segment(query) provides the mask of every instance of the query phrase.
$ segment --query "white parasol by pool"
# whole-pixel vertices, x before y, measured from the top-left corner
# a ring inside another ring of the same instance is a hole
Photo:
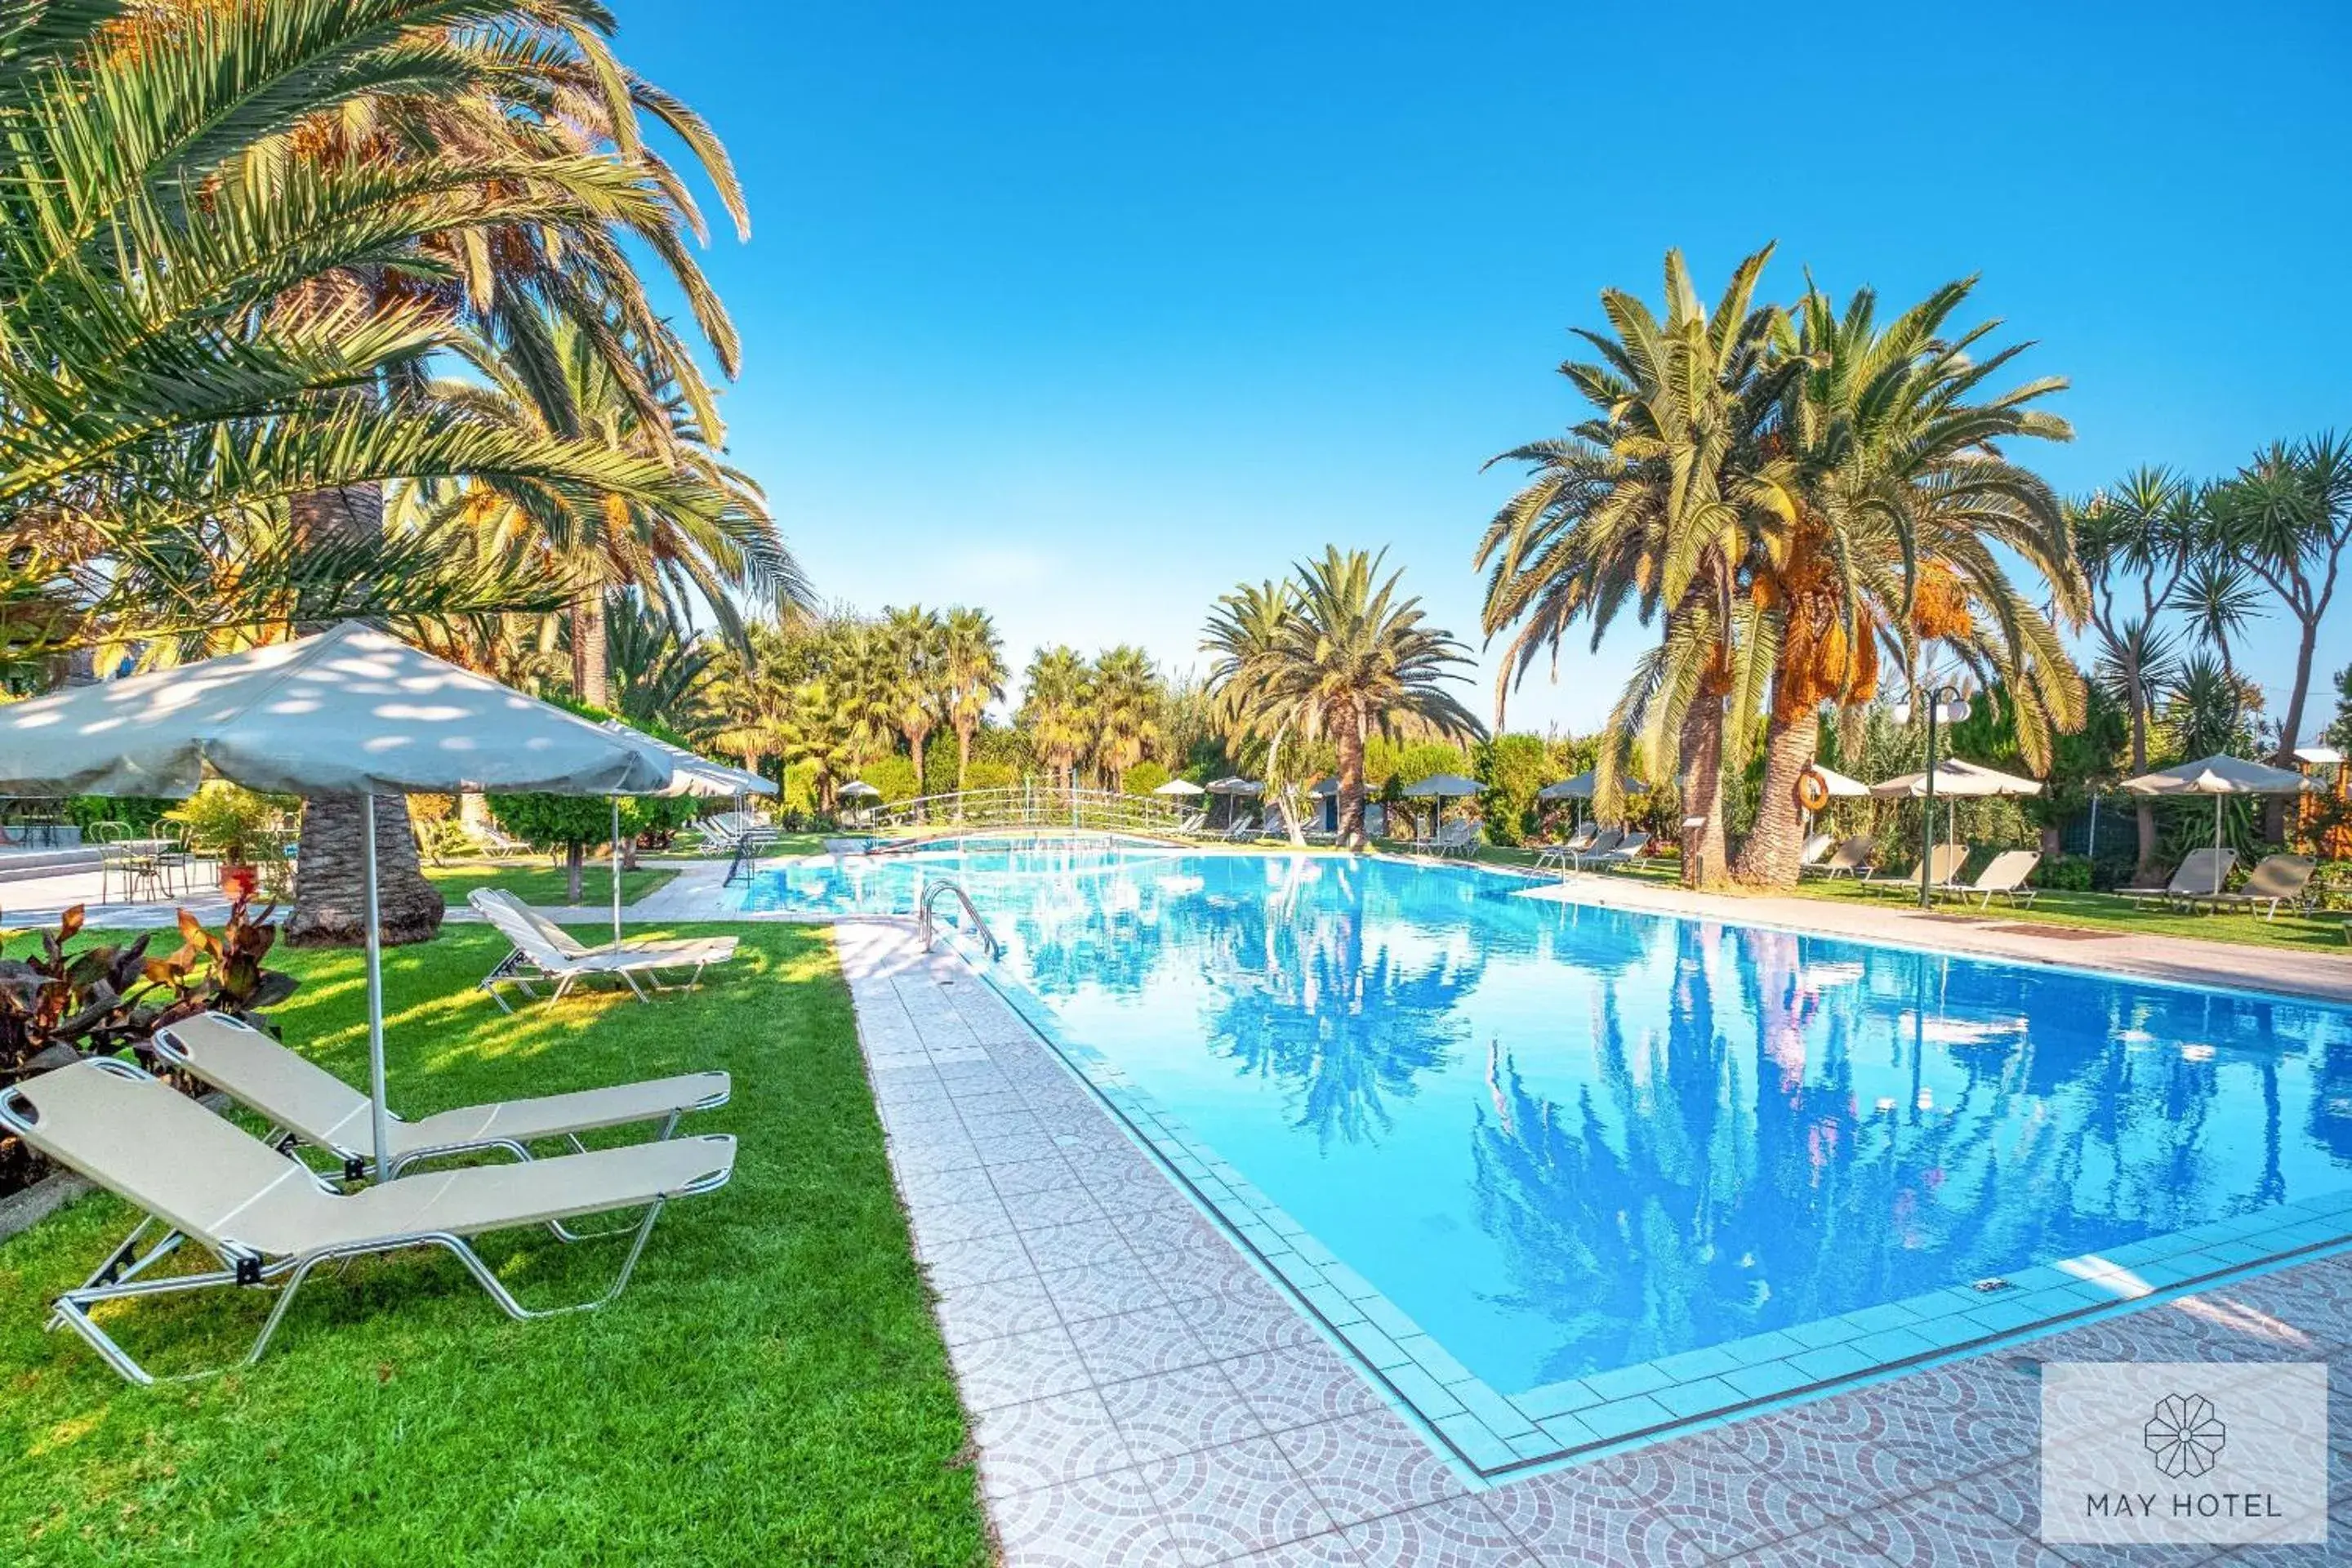
[[[2155,771],[2123,783],[2122,788],[2137,794],[2158,796],[2211,795],[2214,801],[2214,847],[2221,848],[2223,833],[2223,800],[2230,795],[2261,796],[2308,793],[2315,787],[2303,773],[2233,756],[2215,755]],[[2222,874],[2217,858],[2216,878]]]
[[[312,637],[121,680],[96,684],[0,708],[0,794],[188,796],[209,771],[252,789],[304,795],[358,794],[362,797],[370,1073],[378,1179],[388,1175],[389,1132],[383,1035],[381,927],[376,880],[373,798],[379,795],[530,792],[598,795],[657,792],[670,785],[673,767],[662,753],[353,622]]]
[[[1157,796],[1178,797],[1196,796],[1204,793],[1202,786],[1181,778],[1168,780],[1150,792]]]
[[[604,723],[604,730],[667,758],[673,769],[670,782],[661,789],[638,793],[662,797],[735,798],[740,802],[746,794],[778,795],[778,786],[764,776],[714,761],[637,730],[615,719]],[[614,795],[612,807],[611,862],[612,950],[622,949],[622,850],[619,816],[620,795]]]

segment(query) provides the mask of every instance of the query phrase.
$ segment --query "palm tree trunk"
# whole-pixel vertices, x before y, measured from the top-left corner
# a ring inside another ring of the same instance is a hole
[[[2303,621],[2294,682],[2280,734],[2280,743],[2273,758],[2273,765],[2292,771],[2298,766],[2294,752],[2303,738],[2301,733],[2313,669],[2319,623],[2314,619]],[[2263,838],[2281,844],[2286,841],[2290,796],[2272,795],[2264,803]]]
[[[1680,731],[1680,761],[1684,776],[1683,810],[1685,819],[1701,818],[1702,826],[1681,832],[1682,881],[1685,888],[1697,888],[1724,879],[1726,837],[1722,818],[1722,702],[1719,697],[1703,692],[1692,703]]]
[[[1353,722],[1342,722],[1336,731],[1339,790],[1338,843],[1346,849],[1360,849],[1364,847],[1364,773],[1365,744],[1360,716]]]
[[[2143,795],[2137,808],[2137,851],[2134,881],[2144,881],[2151,875],[2158,858],[2158,841],[2154,805]],[[2147,707],[2145,689],[2135,670],[2130,688],[2133,700],[2130,731],[2130,748],[2134,775],[2144,773],[2147,768]]]
[[[1784,722],[1776,717],[1768,721],[1761,802],[1756,825],[1742,846],[1733,874],[1743,884],[1773,888],[1790,888],[1798,882],[1803,837],[1802,809],[1796,798],[1797,784],[1819,754],[1819,718],[1809,712],[1794,722]]]
[[[285,921],[284,934],[290,944],[310,946],[358,946],[364,942],[366,921],[362,796],[314,796],[305,802],[299,835],[294,906]],[[436,934],[446,910],[441,893],[422,873],[404,798],[380,796],[375,805],[377,884],[382,941],[386,946],[429,941]],[[382,485],[369,483],[293,497],[288,510],[297,542],[381,537],[384,522]]]
[[[606,631],[606,603],[601,584],[587,588],[574,602],[570,612],[574,693],[582,702],[608,710],[612,709]]]

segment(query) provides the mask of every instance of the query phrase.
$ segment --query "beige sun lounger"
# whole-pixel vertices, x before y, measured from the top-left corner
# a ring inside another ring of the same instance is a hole
[[[1969,846],[1962,844],[1938,843],[1930,848],[1927,865],[1927,879],[1931,889],[1944,888],[1954,883],[1970,851]],[[1875,871],[1861,879],[1859,885],[1877,891],[1892,891],[1899,895],[1906,891],[1916,894],[1919,887],[1918,868],[1915,865],[1908,874],[1882,876]]]
[[[342,1163],[345,1180],[362,1180],[374,1165],[372,1102],[346,1082],[241,1020],[208,1012],[166,1026],[152,1036],[152,1047],[164,1061],[225,1092],[272,1123],[265,1140],[284,1150],[304,1142],[326,1151]],[[389,1164],[394,1177],[412,1163],[467,1152],[497,1149],[530,1160],[531,1142],[565,1138],[578,1152],[583,1132],[659,1121],[658,1140],[671,1137],[684,1113],[723,1106],[732,1091],[728,1073],[707,1071],[615,1086],[453,1110],[413,1121],[391,1118]]]
[[[2211,899],[2223,886],[2237,859],[2234,849],[2208,847],[2194,849],[2181,861],[2164,889],[2118,889],[2119,894],[2143,908],[2152,904],[2186,906],[2197,899]]]
[[[2250,875],[2245,886],[2234,892],[2186,894],[2183,902],[2215,909],[2261,909],[2266,921],[2274,920],[2279,905],[2304,900],[2315,868],[2311,858],[2284,854],[2267,856]]]
[[[1621,868],[1633,864],[1647,853],[1652,837],[1647,830],[1634,829],[1622,835],[1614,846],[1589,853],[1585,858],[1603,869]]]
[[[1810,865],[1801,868],[1832,879],[1842,876],[1859,877],[1872,869],[1875,849],[1875,839],[1870,835],[1857,835],[1839,844],[1833,852],[1817,865]]]
[[[1972,881],[1953,880],[1935,886],[1936,894],[1953,896],[1964,902],[1972,898],[1979,900],[1980,907],[1989,908],[1994,897],[2006,897],[2013,903],[2030,907],[2039,892],[2025,884],[2042,858],[2037,851],[2013,850],[1999,853]]]
[[[701,1135],[515,1163],[428,1172],[342,1194],[305,1166],[126,1062],[91,1058],[0,1090],[0,1125],[55,1163],[108,1188],[149,1216],[83,1285],[57,1298],[48,1328],[72,1328],[128,1380],[143,1384],[156,1380],[90,1317],[90,1309],[106,1302],[231,1286],[278,1289],[278,1299],[243,1364],[257,1362],[305,1279],[318,1265],[416,1247],[439,1246],[457,1256],[481,1287],[513,1318],[529,1319],[603,1306],[624,1289],[667,1201],[718,1189],[731,1176],[736,1141],[726,1135]],[[482,1234],[637,1208],[646,1208],[617,1279],[600,1298],[559,1307],[530,1310],[517,1300],[466,1239]],[[186,1239],[214,1255],[221,1267],[198,1273],[142,1278]],[[151,1225],[163,1227],[162,1237],[140,1250]]]
[[[1578,855],[1590,849],[1597,841],[1600,831],[1596,824],[1588,822],[1579,826],[1566,840],[1540,847],[1534,863],[1538,868],[1555,868],[1566,872]]]
[[[708,964],[730,960],[736,949],[735,938],[689,939],[645,943],[618,950],[590,950],[509,894],[495,889],[477,889],[467,900],[513,944],[513,951],[478,984],[506,1012],[513,1010],[498,987],[511,983],[527,997],[536,997],[530,986],[533,976],[554,982],[549,1003],[559,1000],[582,980],[600,976],[620,978],[641,1001],[646,1000],[645,984],[660,991],[660,970],[691,969],[683,989],[693,989]]]

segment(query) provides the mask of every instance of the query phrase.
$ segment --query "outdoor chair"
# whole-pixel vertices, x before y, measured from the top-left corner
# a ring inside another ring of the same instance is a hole
[[[135,1067],[115,1058],[94,1057],[0,1089],[0,1129],[129,1202],[148,1216],[82,1285],[56,1298],[48,1328],[70,1327],[127,1380],[144,1385],[157,1381],[90,1317],[102,1303],[229,1287],[275,1288],[278,1295],[243,1364],[257,1363],[306,1279],[320,1265],[425,1246],[451,1251],[505,1312],[520,1321],[601,1307],[624,1289],[667,1201],[715,1190],[730,1179],[736,1140],[714,1133],[502,1165],[433,1171],[342,1194],[315,1173]],[[487,1233],[644,1208],[618,1277],[600,1297],[552,1308],[523,1307],[468,1241]],[[219,1267],[197,1272],[142,1278],[187,1241],[213,1255]],[[141,1249],[152,1228],[163,1234]]]
[[[1979,899],[1980,907],[1988,908],[1995,896],[2007,898],[2013,903],[2030,908],[2039,890],[2025,884],[2042,858],[2038,851],[2012,850],[1999,853],[1973,880],[1964,881],[1955,879],[1934,885],[1933,892],[1956,898],[1964,902],[1972,898]]]
[[[647,1000],[646,985],[656,991],[677,988],[660,984],[661,970],[691,969],[683,989],[694,989],[709,963],[727,962],[736,950],[734,938],[688,939],[593,952],[500,889],[480,888],[468,895],[468,903],[513,943],[513,951],[478,984],[505,1011],[513,1011],[499,987],[511,984],[527,997],[537,999],[531,985],[534,978],[553,983],[547,1003],[559,1001],[582,981],[601,977],[620,979],[641,1002]]]
[[[484,855],[492,858],[503,858],[529,855],[530,846],[512,837],[492,824],[485,823],[474,831],[473,837],[477,839]]]
[[[1570,860],[1573,868],[1580,871],[1589,864],[1614,852],[1626,837],[1626,830],[1620,828],[1601,829],[1587,845],[1570,852]]]
[[[163,860],[160,854],[118,837],[99,841],[101,880],[100,903],[115,901],[110,894],[119,888],[124,901],[138,902],[149,898],[163,899],[168,891]]]
[[[1555,868],[1566,872],[1576,856],[1590,848],[1599,837],[1598,825],[1588,822],[1578,826],[1567,839],[1540,847],[1534,863],[1538,868]]]
[[[1223,837],[1227,842],[1242,842],[1255,837],[1258,833],[1258,819],[1255,814],[1238,816],[1225,831]]]
[[[1834,836],[1827,833],[1817,833],[1808,837],[1801,847],[1799,853],[1799,874],[1812,870],[1823,863],[1837,843]]]
[[[361,1180],[375,1166],[372,1101],[341,1079],[242,1020],[209,1011],[163,1026],[151,1039],[160,1058],[226,1094],[272,1124],[263,1140],[288,1152],[306,1142],[341,1161],[345,1180]],[[394,1177],[414,1163],[476,1151],[499,1150],[528,1161],[534,1142],[562,1138],[581,1152],[580,1133],[648,1122],[662,1122],[655,1141],[671,1138],[685,1113],[724,1106],[732,1091],[728,1073],[711,1070],[610,1087],[449,1110],[413,1122],[392,1116],[387,1163]]]
[[[1652,837],[1646,830],[1635,829],[1622,835],[1614,846],[1588,857],[1591,863],[1602,869],[1617,868],[1632,864],[1647,853]]]
[[[1971,851],[1965,844],[1940,843],[1930,847],[1927,861],[1927,882],[1931,890],[1953,883]],[[1858,885],[1874,891],[1890,891],[1898,896],[1907,893],[1916,894],[1920,885],[1918,869],[1916,864],[1909,872],[1883,874],[1877,868],[1860,879]]]
[[[1803,868],[1827,879],[1861,876],[1872,868],[1875,848],[1875,839],[1866,834],[1845,839],[1824,861]]]
[[[2214,909],[2262,910],[2265,921],[2273,921],[2281,903],[2296,903],[2306,900],[2315,864],[2311,858],[2278,853],[2265,858],[2252,871],[2244,886],[2237,891],[2193,894],[2186,900],[2192,905]]]
[[[2227,877],[2237,862],[2235,849],[2207,847],[2194,849],[2178,866],[2168,882],[2162,889],[2118,889],[2119,894],[2143,909],[2152,906],[2188,908],[2198,899],[2210,900],[2225,887]]]

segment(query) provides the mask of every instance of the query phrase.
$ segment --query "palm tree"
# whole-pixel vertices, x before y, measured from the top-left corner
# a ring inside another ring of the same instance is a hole
[[[948,694],[946,672],[947,626],[938,613],[912,605],[905,609],[886,608],[880,637],[890,658],[890,677],[885,703],[890,722],[909,747],[918,799],[927,795],[925,748],[929,735],[940,721]]]
[[[607,666],[611,676],[609,710],[638,728],[656,726],[698,740],[710,730],[709,705],[718,671],[718,652],[705,637],[680,636],[671,617],[629,589],[610,593],[604,618]]]
[[[976,608],[956,607],[948,612],[943,646],[942,671],[946,691],[945,711],[957,741],[957,790],[960,795],[966,790],[971,742],[990,705],[1004,697],[1004,683],[1008,673],[1003,661],[1002,641],[987,612]]]
[[[1163,739],[1160,724],[1165,698],[1164,688],[1147,654],[1139,647],[1123,645],[1100,654],[1090,672],[1087,686],[1088,750],[1106,790],[1116,791],[1126,771],[1157,751]]]
[[[1262,687],[1251,704],[1261,718],[1309,742],[1328,739],[1338,753],[1339,843],[1354,848],[1364,845],[1364,744],[1374,731],[1392,741],[1403,737],[1475,738],[1485,730],[1446,687],[1471,660],[1454,637],[1428,625],[1418,598],[1399,595],[1400,572],[1378,578],[1385,555],[1333,547],[1297,568],[1295,603],[1268,651],[1249,673]]]
[[[1075,763],[1087,740],[1087,664],[1075,650],[1064,646],[1038,649],[1024,676],[1024,696],[1018,718],[1040,760],[1045,763],[1052,780],[1066,790],[1075,790]]]
[[[2126,476],[2113,489],[2066,509],[2073,550],[2089,589],[2088,616],[2100,647],[2095,673],[2126,716],[2132,771],[2136,775],[2148,769],[2150,729],[2161,695],[2173,678],[2175,637],[2158,619],[2176,596],[2195,557],[2200,530],[2194,486],[2170,470],[2145,466]],[[2137,805],[2137,872],[2143,877],[2153,870],[2161,847],[2154,807],[2145,796]]]
[[[1578,622],[1590,621],[1594,647],[1625,609],[1661,630],[1612,710],[1600,759],[1597,811],[1614,810],[1625,774],[1681,778],[1684,801],[1683,879],[1689,885],[1720,877],[1725,863],[1721,769],[1727,740],[1744,753],[1748,717],[1759,710],[1769,660],[1757,658],[1759,608],[1742,593],[1738,571],[1762,521],[1792,518],[1789,465],[1762,442],[1793,365],[1767,366],[1776,311],[1753,305],[1757,280],[1773,248],[1769,245],[1739,264],[1712,312],[1699,300],[1679,251],[1665,255],[1664,322],[1635,296],[1613,289],[1601,293],[1610,333],[1577,330],[1600,358],[1559,367],[1593,411],[1561,437],[1522,446],[1493,460],[1528,464],[1534,475],[1491,521],[1474,560],[1487,575],[1482,627],[1489,639],[1509,632],[1496,689],[1498,725],[1506,695],[1541,660],[1556,668],[1562,643]]]
[[[2015,555],[2034,568],[2068,617],[2079,619],[2084,601],[2060,502],[2040,477],[2007,459],[2002,445],[2017,438],[2070,439],[2065,422],[2030,405],[2066,384],[2048,377],[1988,396],[1981,390],[2026,344],[1975,357],[1996,321],[1948,338],[1946,328],[1974,286],[1969,279],[1948,284],[1882,327],[1874,290],[1857,290],[1841,315],[1819,289],[1810,289],[1778,336],[1777,353],[1798,366],[1766,446],[1787,458],[1794,519],[1765,514],[1741,575],[1763,612],[1757,646],[1772,668],[1759,816],[1734,872],[1742,882],[1785,888],[1797,880],[1803,816],[1796,788],[1818,754],[1822,706],[1864,704],[1876,692],[1882,650],[1907,672],[1918,669],[1922,644],[1937,644],[2010,697],[2021,751],[2036,772],[2048,767],[2053,727],[2074,728],[2083,719],[2083,684],[2048,618],[2011,580],[2003,560]]]
[[[685,501],[667,466],[485,416],[420,389],[425,360],[437,353],[529,352],[500,334],[485,306],[494,279],[536,257],[539,294],[606,306],[635,277],[625,234],[671,263],[699,317],[723,323],[675,232],[691,221],[676,173],[644,153],[632,120],[639,104],[715,152],[692,116],[618,68],[596,34],[608,19],[573,0],[538,0],[529,8],[429,0],[278,0],[270,5],[30,6],[0,22],[0,121],[8,126],[10,174],[0,180],[0,525],[35,525],[73,541],[70,560],[36,559],[35,583],[78,589],[83,615],[52,630],[67,640],[320,624],[349,615],[518,607],[512,582],[456,584],[431,546],[387,547],[380,533],[386,481],[494,474],[556,506],[603,492]],[[289,938],[356,941],[360,924],[358,802],[320,800]],[[404,809],[388,801],[380,819],[385,940],[413,941],[437,928],[443,901],[416,872]],[[224,512],[276,522],[261,548],[224,558],[208,550]],[[660,341],[670,330],[640,307],[638,337]]]
[[[693,509],[652,504],[608,491],[588,505],[547,509],[488,479],[461,489],[438,515],[490,531],[513,551],[543,555],[547,573],[577,584],[569,610],[573,690],[581,700],[597,707],[612,707],[602,627],[608,595],[616,588],[633,589],[684,635],[690,629],[689,605],[708,605],[721,634],[742,646],[741,600],[773,616],[804,612],[811,606],[808,587],[797,562],[775,529],[756,483],[719,458],[674,375],[656,365],[640,370],[657,400],[651,416],[605,359],[604,349],[567,320],[555,317],[540,327],[562,383],[571,429],[618,450],[637,452],[666,465],[701,503]],[[492,390],[452,392],[491,405],[519,424],[545,424],[549,416],[525,379],[495,363],[486,366]]]
[[[2316,640],[2330,606],[2347,549],[2352,546],[2352,440],[2331,432],[2290,447],[2281,444],[2265,450],[2221,489],[2215,504],[2221,533],[2238,560],[2273,589],[2298,626],[2295,670],[2272,762],[2284,768],[2294,767],[2314,669]],[[2265,805],[2265,837],[2284,839],[2286,797],[2274,795]]]
[[[1243,584],[1217,600],[1199,649],[1213,656],[1206,684],[1210,712],[1222,729],[1230,751],[1255,739],[1268,742],[1268,779],[1277,775],[1285,731],[1265,700],[1271,687],[1270,661],[1295,611],[1297,595],[1292,582],[1266,580],[1256,584]],[[1285,817],[1295,843],[1303,844],[1296,820]]]

